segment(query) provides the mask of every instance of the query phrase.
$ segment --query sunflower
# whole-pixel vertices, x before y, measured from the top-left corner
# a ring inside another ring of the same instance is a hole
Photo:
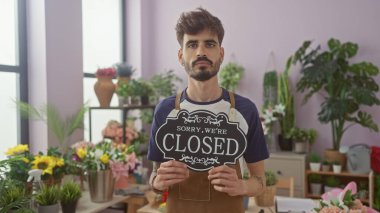
[[[8,149],[5,154],[8,156],[13,156],[19,154],[25,153],[25,152],[29,151],[28,145],[27,145],[20,144],[12,148],[10,148]]]
[[[31,163],[33,164],[32,169],[39,169],[43,171],[43,174],[47,174],[45,173],[52,175],[53,173],[53,168],[55,167],[56,163],[54,159],[52,157],[48,156],[35,156],[35,158],[33,162]]]

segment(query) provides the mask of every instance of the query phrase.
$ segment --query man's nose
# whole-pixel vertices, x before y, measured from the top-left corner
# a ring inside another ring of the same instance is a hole
[[[205,57],[206,56],[205,51],[205,47],[204,49],[203,45],[200,45],[197,50],[197,57]]]

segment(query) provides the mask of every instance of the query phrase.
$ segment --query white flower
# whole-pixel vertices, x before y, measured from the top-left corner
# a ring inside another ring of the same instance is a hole
[[[283,116],[285,115],[285,106],[283,104],[279,104],[275,106],[274,111]]]
[[[95,153],[95,159],[99,160],[101,156],[102,157],[104,153],[104,151],[100,149],[96,149],[94,155]]]

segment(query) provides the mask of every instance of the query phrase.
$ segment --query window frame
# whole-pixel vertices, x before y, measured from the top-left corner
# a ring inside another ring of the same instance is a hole
[[[126,0],[121,0],[121,9],[120,7],[121,13],[121,33],[122,31],[121,42],[122,47],[121,50],[121,59],[122,61],[126,61],[126,9],[125,11],[126,4]],[[83,77],[86,78],[96,78],[95,73],[91,73],[85,72],[84,73]]]
[[[17,49],[18,65],[8,65],[0,64],[0,72],[4,72],[17,73],[19,76],[19,83],[16,87],[18,97],[17,99],[28,103],[28,81],[27,58],[27,33],[26,10],[26,0],[17,0],[17,32],[17,37],[18,44]],[[28,119],[21,118],[19,110],[17,114],[18,125],[17,144],[29,144],[29,126]]]

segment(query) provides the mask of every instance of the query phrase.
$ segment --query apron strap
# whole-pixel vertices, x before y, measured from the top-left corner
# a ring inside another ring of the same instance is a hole
[[[229,92],[230,102],[230,106],[231,110],[233,108],[235,108],[235,98],[233,92],[229,91],[228,94]]]
[[[178,112],[180,109],[180,101],[182,92],[181,91],[177,93],[175,101],[175,108]]]

